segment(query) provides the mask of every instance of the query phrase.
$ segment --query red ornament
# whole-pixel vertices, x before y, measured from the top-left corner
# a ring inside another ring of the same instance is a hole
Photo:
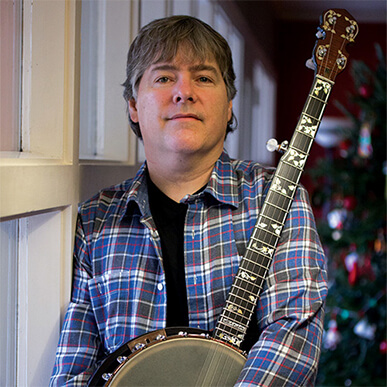
[[[353,211],[356,208],[357,202],[356,198],[353,196],[348,196],[343,199],[343,207],[349,211]]]
[[[358,276],[358,264],[356,263],[354,263],[352,270],[349,272],[348,279],[349,284],[352,286],[356,283]]]
[[[387,352],[387,341],[385,340],[383,340],[380,344],[379,349],[381,354],[386,354]]]
[[[358,91],[359,91],[360,96],[362,96],[364,98],[369,98],[371,95],[371,87],[368,85],[363,85],[361,86],[360,86]]]
[[[348,281],[351,286],[353,286],[356,282],[358,278],[359,271],[358,264],[358,260],[359,256],[356,250],[356,245],[351,245],[351,251],[345,258],[345,265],[348,272]]]

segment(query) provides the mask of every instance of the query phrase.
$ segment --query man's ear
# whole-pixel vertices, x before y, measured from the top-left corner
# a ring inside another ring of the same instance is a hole
[[[129,114],[131,119],[134,123],[138,123],[139,122],[138,117],[137,104],[135,100],[133,98],[128,101],[128,106]]]
[[[233,114],[232,109],[233,105],[232,100],[229,101],[228,112],[228,121],[230,121],[232,117],[232,112]]]

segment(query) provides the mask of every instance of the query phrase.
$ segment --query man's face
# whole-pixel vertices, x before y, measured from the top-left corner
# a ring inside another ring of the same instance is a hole
[[[145,72],[140,82],[136,99],[129,102],[129,112],[132,120],[139,123],[143,139],[146,156],[148,160],[154,160],[162,155],[167,156],[172,152],[182,156],[194,153],[199,154],[208,154],[212,152],[217,158],[222,151],[226,131],[227,123],[231,118],[232,112],[232,102],[228,101],[226,87],[217,63],[213,60],[207,60],[203,63],[190,60],[190,55],[184,55],[184,51],[180,50],[175,58],[170,62],[153,64]]]

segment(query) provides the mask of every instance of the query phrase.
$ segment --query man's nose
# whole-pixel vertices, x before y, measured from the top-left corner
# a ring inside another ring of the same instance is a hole
[[[176,84],[175,86],[173,98],[174,103],[179,103],[192,102],[196,101],[196,96],[192,82],[190,79],[180,79]]]

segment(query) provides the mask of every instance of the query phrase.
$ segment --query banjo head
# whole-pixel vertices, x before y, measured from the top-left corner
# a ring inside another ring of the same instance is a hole
[[[238,350],[224,343],[214,339],[202,332],[188,333],[187,330],[170,336],[159,334],[151,341],[144,335],[145,343],[136,344],[139,349],[135,350],[128,356],[119,357],[115,360],[116,368],[113,372],[106,372],[102,369],[99,370],[100,378],[93,377],[88,386],[97,386],[102,385],[114,387],[133,386],[180,386],[234,386],[247,358]],[[161,330],[164,334],[167,330]],[[130,345],[125,344],[127,349]],[[117,351],[111,355],[116,355]]]

